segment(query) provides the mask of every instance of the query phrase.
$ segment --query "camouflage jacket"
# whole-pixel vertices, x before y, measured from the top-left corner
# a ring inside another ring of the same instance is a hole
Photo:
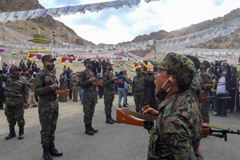
[[[196,77],[198,80],[200,84],[200,85],[202,89],[203,83],[203,81],[201,76],[200,76],[198,72],[196,72]]]
[[[55,76],[50,74],[49,72],[44,69],[42,71],[38,73],[35,79],[34,88],[35,86],[35,93],[36,95],[41,97],[52,96],[56,96],[55,91],[50,88],[51,85],[54,84],[58,84],[58,82]]]
[[[176,160],[189,159],[193,160],[202,159],[200,154],[196,153],[200,142],[202,131],[202,120],[199,109],[199,105],[191,95],[190,89],[186,91],[181,93],[176,93],[172,95],[167,98],[160,104],[158,109],[159,113],[158,117],[156,121],[154,121],[154,125],[150,131],[148,158],[150,160],[170,160],[174,159]]]
[[[145,86],[145,78],[142,74],[139,76],[137,75],[133,77],[133,81],[132,90],[133,94],[137,93],[138,92],[144,92]]]
[[[93,84],[94,83],[90,82],[89,81],[90,78],[94,78],[94,74],[91,70],[89,73],[87,69],[83,70],[85,71],[82,71],[79,77],[79,82],[78,82],[80,87],[82,87],[84,89],[90,89],[94,88]]]
[[[191,91],[192,95],[198,103],[199,101],[200,97],[201,99],[202,93],[202,86],[201,86],[198,78],[196,77],[198,76],[195,76],[192,81],[191,86]]]
[[[104,90],[107,90],[114,91],[114,84],[115,82],[111,79],[115,76],[114,75],[113,73],[108,73],[110,72],[106,71],[103,76],[103,82]]]
[[[212,80],[212,78],[210,74],[206,71],[202,72],[200,74],[201,78],[202,76],[203,85],[207,84],[211,84]],[[205,89],[203,93],[203,95],[209,95],[210,94],[210,90],[209,89]]]
[[[28,87],[28,83],[19,76],[19,77],[20,78],[14,79],[11,77],[8,78],[6,82],[6,85],[4,95],[7,97],[16,98],[14,97],[19,97],[23,98],[25,95],[29,95]]]
[[[6,82],[7,80],[7,76],[6,76],[2,74],[0,74],[0,88],[2,88],[2,82]]]
[[[77,77],[73,77],[71,80],[71,83],[72,87],[78,87],[80,85],[78,83],[79,81]]]

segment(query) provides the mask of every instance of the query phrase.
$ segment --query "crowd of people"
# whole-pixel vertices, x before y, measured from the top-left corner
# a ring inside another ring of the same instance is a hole
[[[19,139],[24,139],[24,127],[25,123],[23,110],[14,110],[23,104],[24,108],[38,106],[40,123],[42,128],[41,133],[41,141],[43,149],[43,159],[51,159],[51,156],[62,156],[62,153],[55,148],[54,141],[55,130],[58,117],[58,101],[63,102],[67,102],[68,98],[73,100],[73,102],[78,102],[78,95],[83,106],[85,129],[86,135],[93,135],[99,132],[93,128],[92,120],[94,115],[95,106],[99,98],[104,98],[104,108],[106,116],[106,123],[113,124],[116,122],[111,116],[114,98],[114,94],[118,93],[118,107],[128,107],[127,99],[129,88],[132,88],[132,92],[134,99],[136,112],[159,117],[155,120],[159,123],[152,123],[151,127],[144,127],[149,130],[151,143],[148,145],[154,145],[158,152],[152,149],[149,150],[149,157],[153,156],[156,157],[160,156],[167,151],[172,154],[167,154],[166,158],[181,157],[187,157],[190,159],[196,156],[201,159],[201,155],[199,149],[202,130],[202,123],[210,123],[209,109],[213,107],[215,116],[227,117],[227,112],[234,112],[236,107],[236,114],[240,115],[240,106],[239,102],[240,92],[239,82],[240,72],[236,74],[226,60],[222,61],[217,61],[211,64],[207,61],[200,62],[198,58],[193,56],[185,56],[174,53],[169,53],[162,61],[154,60],[150,62],[158,69],[158,73],[147,72],[143,72],[142,68],[136,67],[136,75],[132,79],[127,77],[127,71],[114,72],[112,65],[109,60],[96,60],[84,59],[85,70],[75,72],[69,67],[64,66],[63,71],[60,75],[60,79],[56,80],[55,59],[50,55],[42,56],[43,70],[39,69],[35,63],[28,60],[27,67],[22,59],[19,66],[9,66],[3,63],[0,78],[1,85],[0,92],[0,107],[2,110],[4,101],[6,105],[6,114],[9,125],[10,134],[4,139],[8,140],[16,136],[14,128],[17,120],[19,128]],[[59,94],[58,99],[55,90],[68,90],[68,96]],[[152,140],[157,136],[165,148],[159,148],[159,144]],[[171,145],[166,141],[170,139],[175,142]],[[188,139],[180,137],[188,135]],[[169,134],[169,127],[173,133]],[[143,110],[144,105],[149,107]],[[192,148],[187,151],[183,148]],[[184,155],[179,154],[184,150]],[[164,134],[165,138],[160,138]]]

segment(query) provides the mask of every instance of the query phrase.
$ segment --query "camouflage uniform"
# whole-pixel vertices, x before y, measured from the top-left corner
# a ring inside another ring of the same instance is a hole
[[[132,92],[134,95],[134,99],[136,108],[136,112],[141,112],[141,110],[144,105],[144,98],[145,92],[144,94],[145,88],[145,78],[140,72],[140,76],[139,74],[133,77],[133,81]]]
[[[17,120],[17,122],[19,127],[25,125],[24,114],[24,96],[29,94],[27,82],[24,80],[20,78],[20,75],[19,78],[15,79],[12,78],[14,77],[9,77],[7,80],[4,94],[6,97],[6,107],[5,114],[7,117],[7,121],[8,119],[9,126],[15,126]]]
[[[2,82],[6,82],[7,78],[8,77],[2,74],[0,74],[0,109],[3,109],[4,95],[3,96],[4,92],[4,89],[2,87]]]
[[[90,77],[91,78],[94,78],[94,74],[91,70],[90,73],[87,69],[83,71],[82,71],[79,77],[79,87],[80,85],[83,89],[83,97],[82,102],[83,106],[84,118],[84,123],[87,124],[91,123],[92,122],[92,118],[94,114],[96,102],[96,89],[94,85],[93,87],[93,83],[89,82]]]
[[[50,74],[49,72],[44,69],[40,72],[39,72],[35,79],[35,91],[36,95],[40,97],[39,101],[38,102],[38,110],[40,123],[42,128],[41,133],[41,142],[43,146],[53,142],[55,139],[55,133],[59,111],[59,107],[57,99],[57,96],[54,90],[53,90],[49,87],[53,84],[58,84],[58,82],[55,76]]]
[[[200,102],[199,101],[202,95],[202,86],[201,86],[199,81],[197,77],[195,76],[192,81],[191,86],[192,97],[193,96],[195,98],[196,102]]]
[[[207,99],[206,100],[202,102],[200,109],[204,124],[205,123],[209,123],[209,105],[210,101],[211,100]],[[203,81],[203,85],[207,84],[211,84],[212,80],[211,75],[206,71],[202,72],[201,71],[200,76],[201,76]],[[203,95],[207,97],[208,96],[210,96],[210,91],[209,89],[205,89],[203,93]]]
[[[156,108],[156,103],[155,90],[154,92],[155,87],[154,80],[155,80],[154,75],[156,75],[152,73],[148,73],[151,75],[145,74],[144,73],[145,81],[145,85],[144,106],[147,105],[148,105],[152,108],[156,109],[157,107]]]
[[[76,101],[77,103],[79,88],[78,81],[77,77],[73,77],[71,80],[72,91],[73,95],[73,101]]]
[[[114,74],[111,72],[106,71],[103,76],[103,80],[104,92],[103,91],[104,95],[104,99],[105,109],[105,114],[107,115],[111,115],[112,111],[112,109],[114,97],[115,90],[114,85],[115,82],[111,79],[114,78]]]
[[[199,146],[202,132],[202,121],[200,113],[198,104],[195,99],[191,95],[191,90],[187,90],[183,92],[177,92],[164,99],[158,108],[159,114],[157,119],[154,123],[154,125],[150,131],[149,147],[148,156],[148,160],[169,160],[176,159],[180,160],[185,159],[189,159],[193,160],[198,159],[202,159],[202,156],[197,153],[197,150]],[[187,57],[174,53],[170,53],[161,61],[153,61],[152,63],[157,67],[168,71],[168,73],[186,85],[190,85],[195,75],[196,70],[194,64]]]

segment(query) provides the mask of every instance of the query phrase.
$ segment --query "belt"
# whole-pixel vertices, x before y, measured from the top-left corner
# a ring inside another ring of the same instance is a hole
[[[40,99],[42,99],[50,101],[55,101],[57,98],[57,96],[40,96]]]
[[[6,97],[6,100],[10,101],[13,100],[13,101],[16,100],[21,100],[22,99],[23,101],[22,97]]]

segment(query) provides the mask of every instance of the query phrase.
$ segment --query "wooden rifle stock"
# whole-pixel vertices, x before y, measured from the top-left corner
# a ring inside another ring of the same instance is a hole
[[[116,80],[115,83],[121,83],[122,84],[123,83],[123,79],[119,79],[121,80]]]
[[[122,110],[118,108],[117,111],[117,115],[116,122],[119,123],[123,123],[127,124],[140,126],[144,126],[144,120],[139,119],[129,115]]]
[[[97,81],[99,82],[93,82],[93,85],[98,86],[102,86],[102,81]]]
[[[68,89],[64,89],[66,90],[59,91],[55,91],[56,95],[57,94],[68,96]]]

